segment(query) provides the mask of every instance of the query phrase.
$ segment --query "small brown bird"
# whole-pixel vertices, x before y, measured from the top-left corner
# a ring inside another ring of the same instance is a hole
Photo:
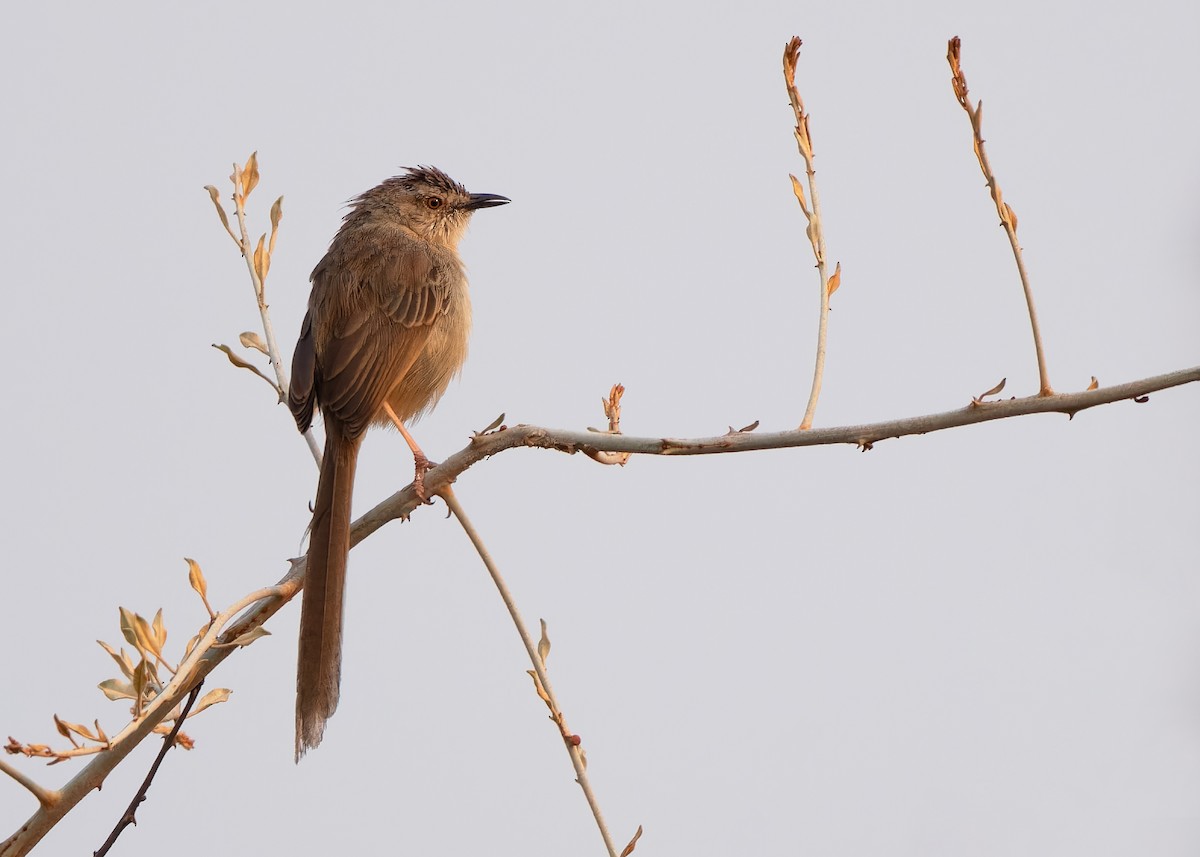
[[[310,428],[315,405],[323,414],[326,438],[312,522],[300,623],[296,716],[296,759],[321,742],[326,722],[338,705],[344,594],[354,477],[360,444],[368,426],[390,422],[389,407],[399,422],[411,421],[434,406],[465,361],[472,316],[467,280],[456,249],[474,210],[505,204],[508,198],[493,194],[472,194],[437,168],[418,166],[357,196],[328,250],[311,275],[312,291],[293,358],[289,405],[301,432]],[[415,457],[417,491],[429,462],[401,425]]]

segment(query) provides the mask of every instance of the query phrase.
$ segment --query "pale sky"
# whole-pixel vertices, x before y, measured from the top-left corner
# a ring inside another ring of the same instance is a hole
[[[267,293],[289,359],[315,266],[353,196],[409,164],[437,164],[472,190],[508,195],[513,204],[478,214],[462,250],[471,274],[476,326],[464,375],[415,433],[434,460],[451,454],[494,418],[575,429],[603,424],[599,397],[624,382],[624,430],[635,435],[710,436],[760,419],[764,431],[795,427],[808,397],[818,290],[788,172],[802,172],[778,61],[788,37],[804,38],[798,81],[810,112],[830,260],[840,261],[819,427],[950,411],[1007,376],[1006,396],[1036,393],[1036,366],[1020,284],[949,85],[945,40],[957,34],[994,167],[1019,223],[1057,390],[1123,382],[1200,363],[1200,164],[1197,160],[1200,6],[1177,3],[936,3],[542,4],[19,4],[3,16],[0,253],[9,272],[0,329],[8,417],[0,425],[5,464],[0,736],[60,746],[51,715],[119,731],[128,713],[94,688],[115,671],[95,639],[120,643],[117,606],[165,615],[175,657],[206,615],[187,583],[184,555],[202,563],[216,607],[278,579],[301,545],[317,471],[284,406],[211,347],[258,325],[247,275],[201,187],[227,189],[231,164],[258,150],[264,179],[250,204],[256,233],[281,193],[285,213]],[[1031,417],[877,444],[684,459],[637,458],[621,470],[557,453],[511,450],[466,472],[456,488],[506,574],[528,622],[549,621],[552,679],[616,840],[646,827],[636,855],[1194,855],[1200,849],[1199,386],[1080,413]],[[342,703],[320,749],[292,762],[297,600],[207,681],[234,694],[187,725],[196,750],[172,753],[116,854],[603,854],[601,842],[502,604],[457,526],[439,504],[377,534],[351,555]],[[38,854],[85,854],[99,847],[143,777],[159,742],[148,742],[45,839]],[[412,460],[395,434],[368,439],[358,473],[357,513],[409,482]],[[0,840],[35,810],[27,792],[0,781]],[[55,787],[81,767],[15,759],[24,771]]]

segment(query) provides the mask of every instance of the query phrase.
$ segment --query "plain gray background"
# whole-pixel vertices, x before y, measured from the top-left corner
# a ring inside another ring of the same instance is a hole
[[[436,460],[495,418],[571,428],[603,424],[598,401],[614,381],[626,384],[626,432],[704,437],[759,419],[768,431],[798,424],[810,381],[818,295],[788,172],[801,172],[778,61],[790,35],[805,39],[798,80],[811,113],[831,261],[843,262],[818,426],[874,421],[958,408],[1006,375],[1012,396],[1036,392],[1034,356],[1012,258],[971,152],[967,119],[951,96],[945,41],[957,33],[1000,183],[1018,217],[1058,390],[1125,381],[1197,363],[1199,187],[1195,3],[1019,3],[455,4],[23,4],[3,14],[4,135],[0,135],[4,485],[0,735],[59,744],[50,715],[119,729],[127,713],[94,689],[115,670],[94,639],[118,643],[117,606],[165,614],[176,653],[204,618],[181,557],[200,560],[218,605],[277,579],[300,544],[317,472],[287,413],[265,386],[208,346],[258,325],[246,272],[202,191],[257,148],[264,176],[250,207],[257,232],[275,195],[285,194],[285,218],[268,286],[275,324],[290,356],[314,267],[352,196],[409,163],[436,163],[474,190],[508,194],[514,204],[478,215],[465,245],[477,323],[465,375],[416,434]],[[622,470],[548,452],[510,451],[467,472],[457,490],[498,557],[529,621],[550,621],[552,676],[618,842],[646,825],[637,854],[1187,855],[1200,849],[1200,571],[1196,558],[1199,390],[1192,386],[1066,418],[1032,417],[879,444],[691,459],[638,459]],[[171,755],[118,854],[601,854],[600,842],[501,604],[459,530],[439,505],[377,535],[352,556],[342,703],[321,749],[292,765],[296,606],[209,680],[234,696],[188,725],[197,749]],[[45,854],[87,854],[102,842],[158,749],[150,741],[42,843]],[[410,480],[410,457],[395,435],[367,442],[357,492],[359,512]],[[23,789],[0,781],[0,837],[34,810]],[[16,760],[50,786],[78,769]]]

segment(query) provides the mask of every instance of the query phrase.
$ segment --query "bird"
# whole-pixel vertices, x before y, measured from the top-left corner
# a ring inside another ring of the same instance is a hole
[[[368,427],[394,421],[413,451],[417,494],[424,500],[423,477],[430,464],[404,426],[435,406],[466,360],[471,322],[471,306],[466,275],[457,248],[474,211],[511,202],[506,196],[471,192],[438,168],[418,165],[356,196],[329,248],[310,276],[312,288],[293,358],[288,403],[300,432],[308,431],[319,408],[325,426],[325,442],[312,518],[303,591],[298,650],[295,760],[320,744],[339,701],[344,602],[353,486],[359,449]]]

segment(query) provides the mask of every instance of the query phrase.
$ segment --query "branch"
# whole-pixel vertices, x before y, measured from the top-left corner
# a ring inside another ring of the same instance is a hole
[[[477,462],[514,447],[534,447],[571,453],[600,451],[663,455],[700,455],[837,444],[854,444],[864,451],[886,439],[934,432],[978,423],[1040,413],[1062,413],[1070,417],[1089,408],[1129,399],[1141,400],[1151,393],[1200,381],[1200,365],[1107,388],[1099,388],[1076,393],[1031,396],[991,402],[975,402],[959,410],[861,425],[767,433],[736,432],[713,437],[685,439],[626,435],[554,429],[522,424],[473,438],[470,444],[424,474],[427,493],[436,494]],[[385,500],[357,520],[351,530],[351,543],[355,545],[391,520],[409,515],[420,503],[409,487]]]
[[[260,589],[241,599],[214,619],[206,632],[180,664],[177,673],[145,707],[141,715],[112,738],[107,749],[99,753],[60,790],[52,795],[55,799],[50,805],[43,805],[8,839],[0,842],[0,857],[19,857],[27,853],[80,801],[103,784],[107,777],[163,720],[167,719],[187,694],[240,645],[234,642],[260,626],[299,591],[303,568],[302,562],[290,571],[277,586]],[[254,608],[232,624],[227,624],[250,605]]]
[[[968,115],[972,129],[974,151],[1011,246],[1017,267],[1028,309],[1038,366],[1041,396],[1054,395],[1049,380],[1042,339],[1030,283],[1023,259],[1022,251],[1016,235],[1018,220],[1013,210],[1004,200],[987,156],[981,131],[982,113],[982,101],[976,107],[971,104],[966,80],[960,64],[961,44],[959,37],[954,37],[949,42],[947,58],[952,70],[952,86],[957,101]]]
[[[814,254],[818,274],[820,298],[818,335],[813,379],[805,412],[799,428],[808,430],[812,424],[822,384],[826,351],[830,298],[840,283],[840,262],[832,278],[826,275],[826,249],[819,195],[815,181],[814,150],[808,123],[809,117],[795,83],[795,72],[802,42],[798,37],[793,37],[785,47],[783,58],[783,71],[785,83],[795,118],[794,136],[806,167],[806,175],[812,204],[810,209],[801,183],[794,175],[790,175],[793,191],[807,221],[806,233]]]
[[[59,795],[56,791],[45,789],[18,769],[0,758],[0,773],[4,773],[31,792],[43,808],[52,807],[59,799]]]
[[[94,853],[93,857],[102,857],[107,854],[125,828],[131,824],[136,825],[136,812],[141,803],[146,799],[149,788],[167,752],[175,745],[175,741],[203,685],[202,679],[189,693],[187,701],[169,734],[164,737],[163,745],[143,782],[131,802],[102,846]]]
[[[597,824],[610,857],[616,857],[616,850],[586,772],[586,765],[579,737],[568,730],[546,671],[545,658],[533,641],[524,623],[510,590],[481,538],[459,503],[451,487],[447,485],[439,493],[457,519],[479,555],[508,610],[533,666],[539,695],[551,710],[551,718],[558,726],[577,776],[576,780],[581,787]]]
[[[644,454],[679,455],[713,454],[848,443],[865,450],[884,439],[932,432],[983,422],[1038,413],[1062,413],[1071,416],[1086,409],[1127,399],[1142,401],[1151,393],[1200,381],[1200,365],[1120,385],[1081,392],[976,403],[955,411],[864,425],[770,433],[736,433],[707,438],[675,439],[552,429],[523,425],[474,437],[467,446],[424,474],[428,494],[442,493],[460,474],[485,458],[515,447],[534,447],[571,453],[588,450]],[[111,740],[111,748],[99,754],[58,792],[41,795],[51,797],[50,806],[41,806],[13,836],[0,843],[0,857],[15,857],[28,853],[63,816],[104,781],[108,774],[179,704],[196,682],[203,679],[241,646],[235,641],[252,639],[244,636],[265,624],[302,586],[306,562],[298,558],[277,585],[253,591],[218,616],[181,664],[175,676],[146,707],[142,715]],[[389,521],[409,516],[422,503],[410,485],[377,505],[352,525],[351,544],[355,546]]]

